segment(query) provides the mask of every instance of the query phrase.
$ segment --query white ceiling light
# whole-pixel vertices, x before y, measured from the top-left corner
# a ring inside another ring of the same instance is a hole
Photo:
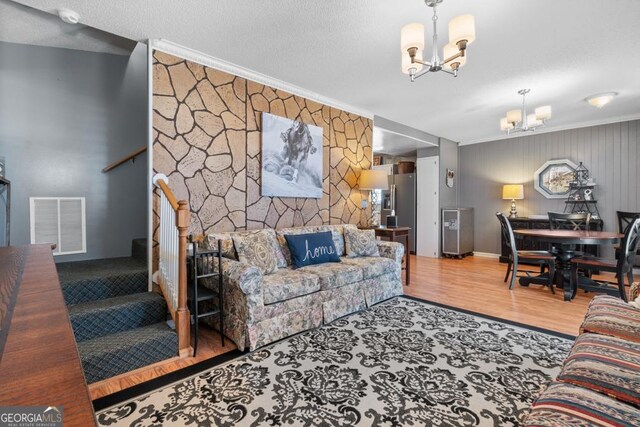
[[[63,22],[70,24],[78,24],[80,20],[80,15],[76,12],[72,10],[68,9],[59,9],[58,11],[58,15]]]
[[[589,104],[595,107],[600,108],[604,107],[607,104],[612,101],[614,97],[618,95],[616,92],[610,92],[608,93],[604,93],[591,96],[585,99]]]
[[[401,31],[402,69],[404,73],[409,75],[412,82],[417,78],[431,72],[443,71],[456,77],[460,67],[464,66],[466,61],[466,47],[475,40],[475,21],[473,15],[463,15],[456,17],[449,22],[449,43],[444,47],[443,58],[439,57],[438,48],[437,23],[438,18],[436,8],[444,0],[425,0],[425,4],[433,9],[433,29],[432,54],[430,62],[423,61],[423,53],[425,45],[425,34],[424,25],[420,23],[412,23],[404,26]],[[422,70],[423,66],[427,68]]]
[[[526,95],[531,91],[528,89],[523,89],[517,92],[522,96],[522,105],[521,109],[516,109],[508,111],[506,117],[500,118],[500,129],[508,134],[521,132],[534,131],[536,128],[544,126],[547,120],[549,120],[552,116],[551,106],[542,106],[535,109],[535,112],[527,115],[525,101]]]

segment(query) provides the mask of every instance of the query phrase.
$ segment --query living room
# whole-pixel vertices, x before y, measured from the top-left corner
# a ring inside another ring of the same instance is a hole
[[[637,173],[640,162],[640,56],[629,54],[640,6],[631,0],[542,2],[402,0],[402,4],[317,2],[109,3],[72,1],[0,0],[0,203],[0,385],[0,422],[58,415],[65,425],[637,425],[640,418],[640,301],[638,293],[640,190]]]

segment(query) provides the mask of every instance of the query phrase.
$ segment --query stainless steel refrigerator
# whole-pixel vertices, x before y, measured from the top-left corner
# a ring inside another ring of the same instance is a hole
[[[386,225],[386,218],[395,208],[395,214],[397,217],[398,226],[405,226],[411,228],[410,239],[410,251],[415,254],[416,242],[416,173],[409,174],[398,174],[389,176],[389,190],[382,192],[382,204],[380,224]],[[395,188],[395,197],[392,197],[392,189]]]

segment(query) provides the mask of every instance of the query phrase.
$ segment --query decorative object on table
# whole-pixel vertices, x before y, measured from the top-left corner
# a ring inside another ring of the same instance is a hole
[[[381,207],[381,202],[379,192],[381,190],[387,190],[389,187],[388,174],[386,170],[366,169],[368,170],[362,170],[359,179],[359,187],[361,191],[370,191],[371,205],[371,215],[369,221],[369,225],[379,225],[380,221]]]
[[[551,119],[552,113],[551,106],[542,106],[535,109],[534,113],[527,114],[526,105],[526,96],[530,91],[530,89],[522,89],[517,92],[522,96],[522,105],[521,109],[516,109],[508,111],[506,117],[500,118],[500,129],[508,134],[534,131],[540,127],[544,127],[547,120]]]
[[[386,217],[386,226],[390,228],[394,228],[398,226],[397,216],[393,215],[390,215]]]
[[[451,188],[455,187],[454,186],[455,173],[454,170],[447,168],[446,171],[446,183],[447,187]]]
[[[443,71],[456,77],[459,69],[466,63],[466,47],[475,40],[475,21],[473,16],[468,14],[455,17],[449,23],[449,44],[444,46],[442,59],[438,51],[437,14],[437,6],[444,0],[425,0],[425,4],[433,9],[432,24],[433,28],[432,45],[432,54],[429,62],[424,60],[425,37],[424,25],[420,23],[411,23],[402,27],[401,34],[402,72],[409,75],[411,82],[427,73]]]
[[[593,190],[596,185],[595,181],[588,170],[581,161],[575,171],[574,178],[570,185],[570,191],[565,204],[564,213],[590,213],[593,218],[596,219],[600,218]]]
[[[511,200],[511,208],[509,217],[513,218],[517,217],[516,203],[515,200],[520,200],[524,199],[524,192],[522,184],[503,184],[502,200]]]
[[[547,198],[564,198],[568,196],[570,192],[571,184],[575,179],[574,172],[577,166],[568,159],[560,159],[556,160],[549,160],[534,172],[534,188]]]
[[[586,102],[595,107],[600,109],[612,101],[618,94],[617,92],[610,92],[606,93],[603,93],[590,96],[584,99]]]
[[[324,232],[297,234],[285,234],[284,236],[291,255],[292,267],[295,269],[310,265],[321,264],[331,262],[340,262],[332,237],[331,231]]]
[[[323,184],[322,180],[323,172],[323,128],[262,112],[262,196],[322,198],[323,194]]]

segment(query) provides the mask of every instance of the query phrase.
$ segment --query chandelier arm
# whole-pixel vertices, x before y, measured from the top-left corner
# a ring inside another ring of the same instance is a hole
[[[444,60],[443,63],[446,64],[450,62],[455,59],[463,56],[462,51],[459,51],[458,53]]]
[[[455,77],[457,77],[457,74],[455,72],[447,70],[443,68],[443,69],[439,70],[442,71]]]
[[[420,60],[414,57],[412,61],[412,63],[418,63],[424,65],[428,67],[431,67],[431,63],[430,63],[426,61]]]
[[[427,69],[419,73],[413,75],[412,77],[412,81],[430,72],[431,72],[431,68],[427,68]]]

